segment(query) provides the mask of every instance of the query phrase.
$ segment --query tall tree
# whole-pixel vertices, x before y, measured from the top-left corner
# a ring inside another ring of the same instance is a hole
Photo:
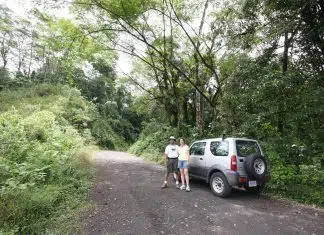
[[[208,1],[203,1],[205,7],[202,12],[197,6],[201,3],[190,1],[174,1],[166,0],[161,2],[155,1],[144,1],[138,0],[126,1],[122,0],[118,1],[99,1],[84,0],[80,1],[73,1],[83,19],[87,19],[84,15],[85,10],[91,10],[92,14],[91,21],[87,21],[83,24],[83,28],[86,29],[88,34],[93,35],[104,32],[114,32],[120,35],[127,35],[127,38],[132,38],[132,41],[122,40],[126,36],[121,36],[114,42],[115,48],[105,48],[108,50],[118,50],[131,55],[152,67],[152,70],[160,70],[164,77],[165,81],[179,82],[179,77],[182,77],[196,92],[195,100],[200,100],[195,104],[198,111],[196,117],[200,132],[202,132],[203,126],[203,100],[212,108],[214,107],[216,98],[220,90],[219,78],[215,61],[213,56],[215,43],[215,37],[210,38],[206,37],[203,29],[208,13]],[[162,59],[162,70],[148,60],[151,56]],[[201,22],[197,29],[192,28],[195,20],[193,15],[201,15]],[[180,58],[175,57],[177,51],[183,51]],[[183,105],[176,104],[176,109],[180,110]],[[157,40],[161,40],[161,44],[156,44]],[[175,49],[175,40],[179,46]],[[196,58],[191,65],[191,58]],[[197,67],[196,63],[200,63],[197,69],[192,69]],[[143,55],[143,48],[147,48]],[[185,54],[189,51],[189,57]],[[195,6],[197,10],[192,11]],[[182,119],[180,114],[178,120]],[[172,90],[178,87],[173,86]],[[184,63],[185,60],[190,63]]]

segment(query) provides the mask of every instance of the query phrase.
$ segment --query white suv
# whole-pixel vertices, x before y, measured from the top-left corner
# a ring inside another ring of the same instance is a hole
[[[259,143],[255,140],[243,138],[216,138],[214,139],[207,139],[194,142],[190,147],[190,162],[189,175],[194,178],[199,178],[204,180],[211,185],[210,186],[214,194],[221,197],[228,197],[230,194],[233,186],[242,187],[249,191],[257,193],[261,192],[264,185],[269,179],[267,163]]]

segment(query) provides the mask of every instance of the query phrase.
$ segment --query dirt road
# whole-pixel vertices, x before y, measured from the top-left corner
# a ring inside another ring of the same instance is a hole
[[[95,208],[85,220],[84,234],[191,234],[240,234],[244,235],[263,234],[324,234],[324,210],[318,210],[266,197],[257,197],[242,191],[235,191],[230,198],[224,199],[214,196],[205,182],[195,181],[191,184],[192,192],[183,192],[173,187],[166,189],[160,189],[165,171],[164,167],[140,159],[126,153],[107,151],[97,153],[96,158],[98,181],[94,188],[90,191],[89,198],[90,202],[94,204]]]

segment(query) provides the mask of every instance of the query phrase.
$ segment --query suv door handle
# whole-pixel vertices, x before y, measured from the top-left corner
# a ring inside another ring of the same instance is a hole
[[[203,160],[203,158],[200,158],[200,160]]]

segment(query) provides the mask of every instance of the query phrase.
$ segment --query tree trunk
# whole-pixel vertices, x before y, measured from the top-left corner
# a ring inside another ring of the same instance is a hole
[[[7,62],[7,57],[8,51],[9,49],[6,50],[5,44],[5,40],[3,37],[3,40],[1,42],[1,47],[0,52],[3,62],[3,68],[6,68]],[[7,34],[3,35],[6,36],[6,35]]]
[[[199,134],[202,135],[204,127],[203,122],[204,124],[203,109],[203,103],[199,92],[197,90],[196,92],[196,124],[198,131]]]
[[[180,130],[182,130],[182,128],[181,128],[183,124],[183,111],[181,101],[179,98],[176,102],[177,103],[178,117],[177,129]]]
[[[196,89],[196,124],[198,131],[199,135],[202,135],[204,128],[204,122],[203,103],[203,98],[202,100],[201,95]],[[201,81],[200,83],[201,77],[203,72],[199,70],[200,68],[199,62],[200,64],[200,62],[198,58],[198,54],[197,54],[200,48],[200,42],[198,39],[197,46],[197,50],[194,55],[194,57],[196,65],[196,86],[201,89]],[[206,0],[204,7],[203,14],[200,23],[199,29],[199,33],[197,34],[201,35],[203,27],[208,6],[209,0]]]
[[[6,68],[7,62],[7,60],[5,59],[3,59],[3,68]]]
[[[288,69],[288,52],[289,48],[290,44],[289,46],[288,32],[285,32],[284,50],[283,54],[283,58],[282,71],[283,75],[285,75]]]
[[[290,41],[288,37],[288,32],[285,32],[284,47],[284,49],[282,61],[282,74],[285,75],[288,69],[288,65],[289,61],[288,55],[290,43],[289,43]],[[278,110],[279,108],[278,117],[278,131],[281,133],[283,133],[284,127],[284,120],[283,113],[285,101],[284,102],[282,98],[281,102],[279,102],[279,105]]]
[[[30,52],[30,59],[28,67],[28,72],[27,76],[29,79],[31,74],[31,70],[33,55],[33,48],[34,46],[32,41]]]
[[[184,98],[182,105],[183,109],[182,107],[183,111],[183,120],[186,125],[189,123],[188,107],[188,103],[186,102],[188,102],[187,98]]]

